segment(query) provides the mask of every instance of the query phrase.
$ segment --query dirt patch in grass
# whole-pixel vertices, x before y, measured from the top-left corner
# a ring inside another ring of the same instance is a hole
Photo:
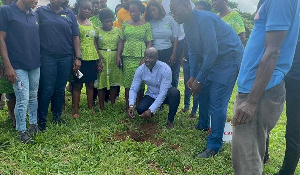
[[[159,175],[167,175],[167,173],[164,173],[161,167],[155,163],[153,162],[152,161],[149,165],[157,171]]]
[[[188,167],[184,167],[184,173],[192,172],[193,171],[193,167],[191,166],[186,166]]]
[[[144,122],[146,123],[142,123],[139,128],[135,131],[128,131],[124,133],[118,133],[113,136],[115,140],[124,141],[128,137],[133,140],[137,142],[151,142],[151,143],[156,145],[159,146],[163,144],[163,140],[155,138],[155,134],[158,132],[158,128],[156,124],[154,123]],[[124,121],[121,121],[121,123],[124,123]]]
[[[134,131],[128,131],[124,133],[118,133],[114,135],[113,136],[114,139],[120,141],[124,141],[128,137],[133,140],[137,142],[149,142],[157,146],[161,146],[165,141],[163,139],[159,139],[154,136],[158,133],[158,128],[156,123],[147,122],[143,122],[138,129]],[[177,150],[181,150],[179,145],[169,144],[168,142],[168,146],[172,149]],[[123,120],[122,122],[124,122]]]

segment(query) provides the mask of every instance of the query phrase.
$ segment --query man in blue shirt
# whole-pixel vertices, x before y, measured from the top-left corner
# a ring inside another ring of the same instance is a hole
[[[289,72],[285,77],[286,97],[286,113],[287,117],[286,134],[286,148],[284,160],[283,164],[280,170],[276,175],[289,175],[294,174],[300,157],[300,118],[300,107],[299,109],[300,103],[300,37],[299,35],[296,50],[291,70]]]
[[[299,16],[300,4],[298,0],[266,0],[259,9],[255,17],[255,24],[247,45],[245,52],[238,79],[238,93],[235,104],[235,113],[232,123],[234,125],[232,145],[232,157],[234,172],[238,175],[251,175],[262,174],[263,170],[263,159],[266,148],[266,141],[267,135],[275,126],[283,110],[285,99],[285,87],[283,79],[291,67],[295,51],[299,29]]]
[[[40,49],[39,26],[37,15],[30,9],[35,7],[37,3],[37,0],[20,0],[17,2],[7,6],[3,6],[0,10],[0,52],[4,63],[5,71],[5,75],[7,79],[13,86],[14,91],[16,95],[16,105],[14,110],[16,122],[16,129],[18,130],[20,137],[20,141],[24,143],[29,143],[33,141],[31,137],[38,131],[37,122],[37,110],[38,106],[37,99],[37,94],[39,85],[40,71]],[[30,127],[27,132],[26,125],[27,108],[28,110]]]
[[[191,79],[188,81],[188,85],[195,96],[199,94],[200,118],[203,117],[202,130],[207,130],[209,127],[209,112],[211,116],[211,132],[207,139],[207,143],[206,148],[196,157],[207,158],[216,155],[221,149],[223,141],[222,141],[227,112],[227,107],[237,76],[243,52],[243,46],[239,38],[233,29],[228,25],[218,16],[210,12],[204,11],[193,10],[188,0],[171,0],[171,12],[175,20],[180,24],[184,23],[184,29],[188,43]]]
[[[158,60],[158,50],[152,47],[145,50],[145,63],[140,66],[137,70],[134,77],[129,93],[129,105],[128,116],[134,119],[134,105],[140,86],[143,81],[145,82],[148,88],[146,93],[140,102],[140,104],[136,107],[137,111],[141,117],[148,118],[152,117],[156,112],[159,107],[163,104],[169,104],[169,111],[167,125],[168,128],[173,128],[173,123],[180,101],[180,93],[178,89],[171,86],[172,78],[172,72],[169,66],[165,63]]]

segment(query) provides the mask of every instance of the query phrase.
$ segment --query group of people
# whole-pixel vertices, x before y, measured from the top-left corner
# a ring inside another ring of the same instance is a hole
[[[207,158],[215,156],[221,149],[228,104],[237,80],[238,90],[235,105],[235,114],[232,121],[234,128],[232,146],[232,161],[235,174],[240,175],[262,174],[264,157],[269,133],[276,124],[282,112],[285,101],[287,101],[287,132],[286,136],[287,146],[285,159],[279,175],[294,174],[299,158],[300,137],[299,139],[300,67],[300,49],[296,48],[299,29],[299,22],[300,3],[296,0],[261,0],[255,17],[254,28],[244,51],[245,37],[245,28],[241,17],[238,12],[229,10],[226,0],[212,0],[212,5],[204,0],[194,4],[188,0],[149,0],[146,5],[139,0],[123,0],[114,11],[107,7],[107,0],[77,0],[74,10],[70,10],[65,0],[50,0],[49,4],[35,9],[38,0],[19,0],[15,2],[5,1],[6,5],[0,8],[0,40],[1,64],[4,71],[0,80],[0,93],[7,93],[9,115],[14,121],[22,142],[27,143],[33,142],[33,137],[37,132],[46,130],[48,110],[50,102],[54,123],[62,124],[66,122],[61,117],[66,85],[69,80],[71,85],[74,118],[78,118],[81,89],[85,83],[88,108],[92,110],[95,97],[99,97],[100,110],[105,110],[105,102],[108,96],[113,106],[120,86],[125,88],[126,109],[128,117],[135,118],[135,109],[142,118],[151,118],[164,103],[170,105],[166,125],[169,129],[174,127],[174,120],[180,101],[180,92],[177,88],[179,82],[180,64],[184,68],[184,108],[181,112],[189,112],[191,95],[193,95],[193,107],[189,118],[196,118],[196,112],[199,107],[199,119],[196,129],[203,131],[211,129],[205,149],[194,157]],[[29,128],[25,127],[27,111],[29,116]],[[212,7],[218,14],[210,12]],[[147,90],[144,96],[145,86],[147,84]]]

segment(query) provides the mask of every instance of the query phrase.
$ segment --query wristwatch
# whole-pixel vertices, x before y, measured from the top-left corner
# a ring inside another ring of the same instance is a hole
[[[153,113],[154,112],[150,109],[149,109],[151,113],[152,115]]]
[[[196,79],[197,84],[201,84],[201,82],[198,82]]]
[[[78,60],[82,61],[82,58],[80,57],[75,57],[75,60]]]

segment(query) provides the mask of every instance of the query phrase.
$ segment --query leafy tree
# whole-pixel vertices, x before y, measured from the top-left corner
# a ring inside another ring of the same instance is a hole
[[[245,27],[246,33],[246,41],[248,40],[252,31],[254,23],[253,25],[253,22],[255,14],[249,14],[251,13],[243,12],[239,11],[240,15],[242,16]]]
[[[0,3],[0,7],[3,5],[1,0]]]

